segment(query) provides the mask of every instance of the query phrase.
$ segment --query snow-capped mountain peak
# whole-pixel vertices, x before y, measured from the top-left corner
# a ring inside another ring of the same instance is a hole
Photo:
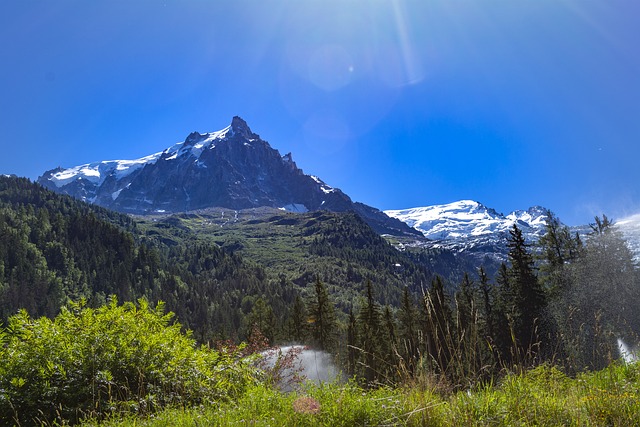
[[[539,207],[533,207],[526,210],[513,211],[506,216],[478,202],[470,200],[462,200],[453,203],[399,210],[384,211],[389,216],[400,220],[419,231],[430,240],[425,243],[416,241],[414,245],[449,250],[466,261],[462,262],[473,266],[484,265],[491,274],[495,273],[500,263],[507,260],[508,249],[506,244],[509,230],[516,224],[521,230],[525,238],[530,244],[536,241],[544,234],[546,227],[546,209]]]
[[[516,223],[527,234],[533,234],[537,235],[543,232],[545,224],[545,210],[537,206],[524,211],[515,211],[506,216],[478,202],[471,200],[463,200],[446,204],[398,210],[389,210],[384,213],[400,220],[421,232],[425,237],[435,240],[452,240],[489,235],[506,232]]]
[[[38,180],[40,184],[55,191],[122,212],[136,214],[173,213],[215,207],[238,209],[269,207],[301,212],[322,209],[339,212],[355,211],[380,233],[418,235],[417,231],[371,207],[353,202],[343,191],[328,185],[319,178],[306,175],[296,165],[290,153],[283,156],[251,130],[244,120],[235,116],[230,125],[219,131],[207,133],[192,132],[185,139],[160,152],[134,160],[118,160],[90,163],[65,169],[59,168],[45,172]]]

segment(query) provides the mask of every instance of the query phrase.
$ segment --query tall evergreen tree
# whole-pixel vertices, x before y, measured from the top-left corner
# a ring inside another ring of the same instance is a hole
[[[600,369],[610,363],[611,359],[619,356],[617,339],[621,338],[629,342],[635,341],[640,333],[640,320],[636,310],[640,303],[640,284],[638,280],[638,271],[631,252],[619,231],[614,226],[613,221],[605,216],[595,218],[595,222],[591,225],[592,231],[587,237],[579,257],[572,265],[573,281],[571,287],[563,293],[558,304],[565,311],[556,311],[564,332],[568,366],[574,370],[591,369]]]
[[[349,311],[348,323],[347,328],[347,370],[350,376],[356,375],[357,371],[358,346],[357,339],[357,320],[352,307],[351,307]]]
[[[392,381],[398,376],[397,368],[399,360],[397,327],[395,318],[392,310],[390,306],[386,305],[383,310],[382,315],[382,321],[384,328],[384,333],[381,345],[381,356],[382,358],[381,369],[384,373],[384,380],[387,382]]]
[[[510,364],[514,356],[515,338],[515,328],[517,313],[515,303],[516,299],[511,279],[507,265],[503,261],[499,268],[496,277],[496,299],[493,310],[494,328],[494,334],[492,338],[499,360],[503,363]]]
[[[494,287],[490,284],[488,276],[483,266],[478,268],[479,288],[481,296],[481,301],[486,328],[486,335],[492,340],[494,337],[495,329],[494,324],[495,321],[493,308],[494,300],[493,296],[494,292]]]
[[[418,344],[418,311],[407,286],[403,290],[403,294],[400,307],[398,311],[398,316],[399,326],[398,330],[399,344],[399,351],[403,359],[408,374],[412,376],[415,371],[419,353]]]
[[[330,299],[328,292],[324,283],[320,279],[318,275],[315,282],[313,299],[310,304],[309,312],[311,323],[311,334],[315,344],[320,350],[332,351],[336,343],[336,330],[337,324],[334,305]]]
[[[478,292],[476,284],[466,272],[455,296],[456,306],[456,351],[454,355],[456,375],[460,378],[465,379],[477,376],[483,367],[484,345],[484,341],[481,337],[478,297]]]
[[[546,305],[546,296],[535,274],[533,258],[529,251],[529,246],[526,242],[521,230],[514,224],[510,230],[507,245],[509,249],[508,257],[511,265],[509,272],[510,280],[513,291],[513,305],[515,309],[514,324],[514,334],[519,349],[525,352],[534,351],[542,335],[540,329],[542,321],[543,311]]]
[[[476,322],[477,312],[474,284],[467,272],[465,272],[461,283],[458,290],[455,295],[456,309],[456,325],[458,336],[461,338],[467,335],[472,325]]]
[[[372,283],[368,279],[365,289],[365,298],[364,303],[359,312],[357,317],[358,323],[358,337],[359,347],[361,351],[360,359],[363,366],[363,376],[368,384],[379,378],[381,371],[382,341],[388,338],[380,333],[383,329],[380,308],[376,302],[374,296]]]
[[[271,306],[267,304],[263,298],[259,297],[255,302],[246,320],[247,326],[247,336],[250,335],[253,330],[256,329],[267,339],[270,344],[274,343],[275,333],[275,326],[276,320]]]
[[[582,244],[578,235],[572,236],[570,229],[561,223],[559,218],[548,209],[545,214],[546,218],[545,229],[545,233],[538,241],[538,246],[540,249],[540,253],[539,257],[542,262],[540,269],[540,278],[546,290],[550,291],[552,295],[557,295],[567,290],[571,283],[570,271],[569,264],[576,260],[581,250]]]
[[[289,319],[288,320],[288,332],[290,339],[294,340],[295,342],[302,343],[306,341],[308,337],[308,318],[309,318],[305,304],[299,294],[296,294]]]

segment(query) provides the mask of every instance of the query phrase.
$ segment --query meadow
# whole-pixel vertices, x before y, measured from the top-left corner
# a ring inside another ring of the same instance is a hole
[[[615,363],[601,371],[581,374],[573,378],[568,377],[555,367],[544,365],[520,374],[509,374],[497,383],[450,394],[433,387],[425,388],[421,385],[406,385],[392,388],[386,387],[366,390],[352,383],[302,387],[297,392],[285,393],[264,385],[250,387],[239,399],[217,405],[192,408],[168,409],[144,418],[131,416],[109,420],[102,423],[88,422],[83,425],[117,427],[140,426],[151,427],[162,426],[370,426],[631,426],[640,424],[640,365]]]

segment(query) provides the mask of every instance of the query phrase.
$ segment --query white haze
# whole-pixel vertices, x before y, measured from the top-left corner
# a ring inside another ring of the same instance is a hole
[[[620,354],[621,358],[627,363],[632,363],[638,361],[638,349],[629,347],[622,339],[618,338],[617,341]]]
[[[342,374],[333,362],[331,355],[323,351],[314,350],[304,346],[298,345],[280,346],[275,350],[270,350],[262,353],[267,367],[273,367],[277,360],[286,357],[292,350],[296,356],[292,367],[284,370],[282,377],[286,380],[290,378],[295,374],[302,376],[304,380],[313,382],[317,384],[325,382],[332,382],[338,379],[342,378]],[[289,388],[287,384],[280,384],[285,389]]]
[[[618,220],[614,220],[615,225],[622,234],[632,252],[633,252],[635,261],[640,262],[640,214],[637,214],[625,217]]]

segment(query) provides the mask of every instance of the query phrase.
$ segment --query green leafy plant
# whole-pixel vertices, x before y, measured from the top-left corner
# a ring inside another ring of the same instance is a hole
[[[7,327],[2,334],[2,347],[0,351],[0,424],[18,423],[24,425],[46,422],[76,422],[85,417],[101,417],[122,412],[141,414],[149,413],[165,406],[211,404],[239,394],[255,377],[252,365],[231,352],[221,352],[198,346],[190,336],[182,332],[180,324],[172,322],[172,313],[166,314],[162,302],[153,308],[143,299],[136,304],[128,303],[119,306],[113,297],[108,304],[96,309],[84,307],[84,302],[70,304],[54,319],[43,318],[32,319],[24,310],[9,318]]]

